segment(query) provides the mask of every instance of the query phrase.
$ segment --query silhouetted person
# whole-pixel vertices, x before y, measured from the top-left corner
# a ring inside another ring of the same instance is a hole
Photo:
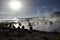
[[[18,29],[20,29],[21,23],[19,23]]]
[[[20,28],[21,27],[16,28],[19,30]]]
[[[12,24],[10,23],[9,23],[10,26],[9,27],[10,29]]]
[[[26,27],[22,26],[22,30],[23,29]]]
[[[30,31],[31,30],[34,28],[30,27]]]
[[[15,29],[15,26],[13,24],[13,29]]]
[[[52,23],[54,22],[50,21],[50,25],[54,24]]]
[[[9,25],[9,31],[12,31],[12,27],[11,29],[12,25],[13,24],[9,23],[10,27]]]
[[[21,26],[21,23],[19,23],[19,26]]]
[[[29,25],[30,30],[33,30],[31,23],[29,21],[28,27]]]

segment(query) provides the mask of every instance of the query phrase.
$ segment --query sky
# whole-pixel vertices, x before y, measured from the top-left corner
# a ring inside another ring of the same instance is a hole
[[[17,0],[22,3],[22,6],[19,10],[15,11],[10,8],[8,2],[9,4],[10,0],[0,0],[0,18],[12,18],[17,17],[15,18],[26,17],[35,17],[45,15],[47,15],[57,11],[60,11],[60,0]]]

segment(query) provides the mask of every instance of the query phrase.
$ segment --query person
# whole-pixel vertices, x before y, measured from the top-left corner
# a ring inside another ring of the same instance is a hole
[[[20,29],[21,23],[19,23],[18,29]]]
[[[10,23],[9,23],[9,27],[10,29],[12,24]]]
[[[21,23],[19,23],[19,26],[21,26]]]
[[[15,26],[13,24],[13,29],[15,29]]]
[[[20,29],[19,25],[17,29],[20,30]]]
[[[31,31],[33,29],[31,25],[30,28]]]
[[[50,25],[54,24],[52,23],[54,22],[50,21]]]
[[[29,21],[28,27],[29,25],[30,30],[33,30],[31,23]]]
[[[22,30],[23,29],[26,27],[22,26]]]

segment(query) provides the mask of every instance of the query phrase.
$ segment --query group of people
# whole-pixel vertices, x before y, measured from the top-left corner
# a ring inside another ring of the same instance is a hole
[[[17,23],[10,23],[6,25],[5,28],[7,29],[8,28],[12,29],[25,29],[25,26],[23,24],[22,27],[20,28],[21,24],[22,23],[18,23],[19,24],[17,27],[17,28],[13,25],[16,24],[17,24]],[[33,28],[31,24],[32,23],[28,23],[29,30],[32,30]]]

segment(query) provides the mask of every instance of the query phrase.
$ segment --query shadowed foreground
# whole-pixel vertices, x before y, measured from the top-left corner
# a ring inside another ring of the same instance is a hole
[[[30,31],[28,30],[22,29],[24,30],[20,29],[19,30],[15,29],[17,30],[2,30],[4,31],[0,30],[0,40],[60,40],[60,34],[56,32],[49,32],[49,33],[41,31],[31,30]]]

